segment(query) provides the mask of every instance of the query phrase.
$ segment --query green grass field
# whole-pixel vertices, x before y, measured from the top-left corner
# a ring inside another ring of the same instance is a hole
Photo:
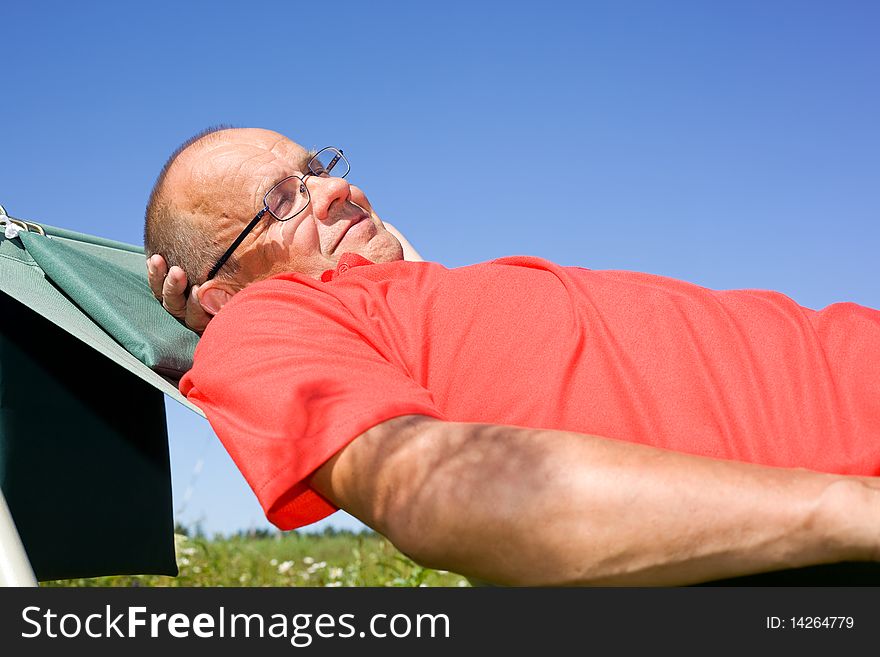
[[[175,535],[177,561],[180,572],[178,577],[148,575],[109,577],[42,582],[41,586],[118,586],[122,587],[139,586],[182,587],[205,586],[274,586],[319,587],[350,586],[469,586],[468,581],[460,575],[420,567],[398,551],[383,537],[374,533],[328,532],[324,534],[313,534],[290,532],[285,534],[207,538],[179,533]]]

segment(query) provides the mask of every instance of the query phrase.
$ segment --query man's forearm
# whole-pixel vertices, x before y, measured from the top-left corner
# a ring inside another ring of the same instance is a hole
[[[349,510],[388,535],[398,547],[422,563],[500,583],[519,584],[683,584],[760,571],[847,559],[874,558],[880,524],[880,494],[871,480],[713,460],[580,434],[499,426],[437,422],[423,418],[398,418],[366,432],[337,457],[337,489],[328,478],[316,478],[316,484]]]

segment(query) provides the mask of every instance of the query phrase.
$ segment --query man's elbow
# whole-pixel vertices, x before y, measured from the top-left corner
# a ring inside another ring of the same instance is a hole
[[[311,482],[313,488],[330,500],[384,535],[400,550],[424,566],[435,559],[438,543],[442,543],[446,517],[447,499],[454,487],[454,481],[443,481],[449,472],[444,463],[449,457],[449,424],[429,417],[416,415],[394,418],[372,428],[353,441],[315,474]]]
[[[450,511],[455,504],[455,481],[447,480],[449,473],[444,463],[449,459],[447,423],[427,418],[421,418],[404,445],[399,446],[389,457],[385,469],[385,490],[379,510],[380,531],[402,552],[421,565],[428,567],[445,567],[443,556],[448,549],[446,542],[450,535]]]
[[[423,567],[449,570],[451,565],[445,560],[448,550],[446,542],[450,535],[440,523],[435,522],[434,515],[431,510],[422,505],[415,499],[407,503],[405,496],[400,495],[400,507],[390,512],[382,532],[399,551]]]

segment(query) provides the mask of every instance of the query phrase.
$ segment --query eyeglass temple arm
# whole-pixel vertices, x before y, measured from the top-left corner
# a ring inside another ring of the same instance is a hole
[[[328,173],[333,169],[338,162],[341,156],[342,155],[338,154],[333,157],[333,158],[328,164],[328,165],[326,169]]]
[[[268,207],[264,207],[251,221],[231,245],[218,260],[209,272],[206,278],[206,282],[212,279],[246,237],[253,229],[267,211]]]

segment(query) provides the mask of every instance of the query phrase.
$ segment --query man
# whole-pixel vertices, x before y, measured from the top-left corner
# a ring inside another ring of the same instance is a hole
[[[359,190],[346,182],[347,160],[334,148],[313,154],[275,132],[248,129],[216,131],[196,139],[174,156],[158,179],[147,210],[146,246],[183,269],[199,303],[212,318],[180,388],[207,416],[259,498],[268,517],[283,529],[307,524],[341,507],[370,525],[419,562],[495,582],[515,584],[680,584],[827,561],[880,559],[880,480],[871,477],[880,470],[880,312],[846,303],[810,312],[778,293],[754,291],[717,292],[647,274],[564,268],[536,258],[511,258],[454,270],[401,260],[404,251]],[[181,308],[181,273],[166,285],[166,304]],[[161,297],[162,258],[149,258],[152,286]]]

